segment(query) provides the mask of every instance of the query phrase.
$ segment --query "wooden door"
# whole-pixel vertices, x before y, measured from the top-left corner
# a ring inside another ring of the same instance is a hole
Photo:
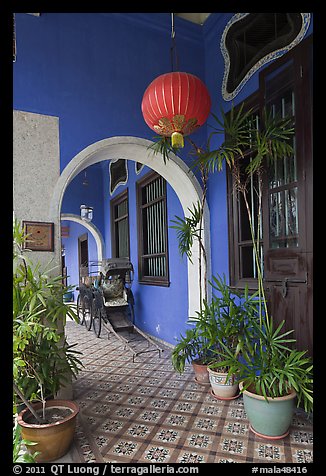
[[[79,271],[79,283],[80,285],[83,281],[83,277],[88,276],[89,270],[88,245],[88,234],[86,233],[78,237],[78,249]]]
[[[295,329],[294,337],[297,341],[296,347],[301,350],[307,349],[312,356],[313,346],[313,327],[312,304],[313,282],[312,278],[313,254],[313,223],[312,172],[313,167],[312,144],[312,39],[308,38],[282,59],[262,72],[260,79],[261,103],[284,115],[293,114],[295,121],[294,155],[290,158],[285,158],[270,166],[265,182],[264,199],[264,232],[264,277],[268,294],[270,311],[276,325],[284,319],[286,330]]]

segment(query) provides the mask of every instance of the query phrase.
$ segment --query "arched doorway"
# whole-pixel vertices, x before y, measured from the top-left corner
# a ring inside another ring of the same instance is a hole
[[[101,261],[104,257],[104,243],[102,235],[98,228],[92,223],[84,220],[79,216],[74,214],[65,213],[61,213],[61,220],[65,220],[72,221],[84,226],[93,236],[95,240],[97,248],[97,252],[98,260]]]
[[[56,220],[60,217],[61,204],[65,190],[72,179],[84,169],[98,162],[123,158],[144,164],[160,174],[170,185],[174,190],[180,201],[185,216],[189,216],[189,210],[195,202],[201,200],[202,192],[200,184],[185,162],[176,155],[171,153],[170,158],[165,164],[160,154],[154,155],[150,147],[153,143],[149,140],[136,137],[120,136],[101,140],[92,144],[84,149],[72,159],[62,172],[54,190],[49,212],[51,219]],[[193,256],[193,262],[188,261],[188,316],[193,317],[200,308],[199,265],[199,249],[198,244],[194,243],[192,252]],[[208,277],[210,274],[210,250],[209,227],[209,211],[206,203],[204,217],[204,237],[208,254]]]

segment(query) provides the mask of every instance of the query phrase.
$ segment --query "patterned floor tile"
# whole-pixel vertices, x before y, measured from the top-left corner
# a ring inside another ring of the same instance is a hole
[[[293,429],[293,430],[290,436],[291,444],[296,445],[306,445],[308,446],[313,444],[313,435],[312,431],[306,431],[299,429]]]
[[[242,456],[246,454],[247,446],[247,442],[246,440],[239,437],[231,436],[224,436],[224,434],[221,438],[219,451],[224,453],[224,451],[226,455],[242,455]]]
[[[166,425],[184,428],[188,423],[190,419],[190,416],[185,415],[171,412],[166,417],[162,424],[166,424]]]
[[[274,443],[256,443],[254,450],[256,455],[262,463],[275,462],[281,463],[285,461],[283,443]]]
[[[106,454],[107,456],[120,457],[128,457],[131,461],[133,457],[137,451],[139,447],[139,443],[134,441],[129,440],[119,439],[113,445]]]
[[[158,442],[162,444],[169,443],[174,445],[178,443],[180,439],[183,435],[183,432],[179,429],[175,428],[171,427],[173,428],[162,428],[156,432],[156,434],[152,437],[153,441]]]
[[[249,424],[241,421],[226,421],[224,425],[223,432],[223,434],[235,436],[244,436],[248,435],[249,431]]]
[[[221,415],[222,413],[222,407],[218,406],[215,402],[210,403],[206,403],[202,404],[200,408],[198,410],[198,415],[202,415],[211,418],[215,418]]]
[[[174,371],[171,362],[171,350],[167,347],[160,357],[157,352],[138,355],[134,362],[131,355],[115,337],[107,338],[105,332],[98,338],[83,327],[68,320],[66,328],[68,343],[77,343],[77,350],[81,351],[84,368],[73,385],[75,399],[80,408],[74,442],[75,463],[99,463],[103,462],[120,463],[179,463],[186,464],[209,463],[311,463],[313,459],[313,426],[302,411],[296,411],[289,434],[285,439],[275,442],[259,438],[249,428],[249,423],[244,409],[242,396],[229,402],[218,400],[211,395],[209,386],[200,385],[195,382],[192,367],[187,365],[184,373],[180,375]],[[141,338],[133,343],[139,351],[144,342]]]
[[[129,426],[125,433],[130,438],[135,438],[133,439],[139,438],[141,439],[148,438],[149,434],[156,428],[152,426],[152,425],[135,422],[133,424]]]
[[[208,457],[208,455],[204,455],[199,453],[195,451],[188,451],[182,450],[179,455],[177,459],[177,463],[195,464],[200,463],[207,463]]]
[[[189,413],[193,413],[196,406],[196,404],[194,403],[180,400],[175,404],[172,406],[171,410],[172,412],[181,413],[185,413],[183,412]]]
[[[193,423],[194,428],[198,431],[199,430],[215,432],[217,430],[218,426],[218,421],[214,419],[202,417],[199,417],[194,420],[194,425]]]
[[[173,449],[160,445],[156,445],[154,441],[153,444],[148,445],[139,461],[141,462],[152,463],[169,463],[171,458],[171,455],[173,451]]]
[[[312,463],[313,461],[313,451],[310,449],[294,449],[293,454],[293,462],[298,463]]]
[[[190,448],[194,450],[208,450],[212,449],[212,445],[215,444],[215,435],[210,435],[203,432],[190,432],[184,442],[184,447],[186,448]]]

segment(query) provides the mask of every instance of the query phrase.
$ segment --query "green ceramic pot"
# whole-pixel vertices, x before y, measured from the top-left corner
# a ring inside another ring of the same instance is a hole
[[[283,397],[267,398],[267,402],[263,396],[253,393],[246,389],[243,393],[244,408],[250,423],[250,429],[256,434],[261,437],[269,439],[281,439],[288,435],[294,412],[296,393],[293,389],[290,394]],[[242,392],[243,387],[242,381],[239,386]]]

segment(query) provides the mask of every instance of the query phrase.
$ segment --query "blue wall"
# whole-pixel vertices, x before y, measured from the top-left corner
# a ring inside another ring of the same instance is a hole
[[[110,137],[127,135],[151,139],[155,135],[144,122],[141,112],[141,101],[146,87],[157,76],[171,70],[170,50],[171,42],[170,13],[42,13],[40,17],[16,13],[17,60],[14,64],[14,109],[58,116],[60,132],[60,166],[62,170],[76,154],[94,142]],[[186,262],[179,257],[175,230],[169,230],[170,276],[171,284],[169,288],[139,285],[137,281],[137,255],[135,181],[145,173],[145,169],[136,177],[133,162],[129,162],[129,209],[131,240],[131,256],[136,272],[134,287],[136,302],[136,320],[145,330],[171,343],[186,328],[187,312],[187,283]],[[222,100],[221,91],[224,63],[220,48],[220,40],[223,30],[234,13],[213,13],[202,27],[175,17],[176,39],[180,70],[195,74],[206,83],[212,97],[212,111],[219,116],[219,107],[227,111],[232,103]],[[90,183],[96,182],[97,186],[85,188],[80,185],[83,174],[75,178],[67,187],[62,206],[62,212],[79,214],[80,203],[94,206],[94,223],[104,235],[107,257],[111,257],[109,202],[108,170],[107,163],[86,169]],[[210,176],[208,186],[208,200],[211,216],[211,250],[213,274],[228,274],[228,249],[226,185],[225,171]],[[257,89],[259,72],[255,72],[233,102],[237,104]],[[169,219],[182,214],[180,203],[172,189],[167,187]],[[210,129],[205,125],[191,137],[198,146],[204,145]],[[185,162],[190,163],[189,148],[185,148],[180,154]],[[81,227],[71,224],[72,236],[78,237]],[[118,187],[114,196],[126,188]],[[313,30],[311,24],[308,34]],[[212,142],[213,147],[219,144]]]
[[[143,119],[140,106],[143,94],[149,83],[160,74],[171,70],[170,55],[170,14],[145,14],[43,13],[39,18],[24,14],[16,14],[17,60],[14,66],[14,109],[58,116],[60,132],[60,157],[61,171],[76,154],[92,143],[111,136],[130,135],[152,139],[155,134],[148,127]],[[185,262],[179,257],[174,231],[169,230],[170,269],[171,286],[166,288],[138,285],[136,276],[134,287],[137,306],[136,315],[144,329],[170,342],[184,329],[187,318],[187,276]],[[79,214],[80,203],[94,206],[94,222],[104,235],[107,257],[111,257],[108,187],[101,189],[101,184],[107,180],[107,174],[103,169],[101,180],[99,176],[100,169],[86,169],[90,182],[97,177],[98,187],[79,187],[83,174],[75,178],[68,186],[62,203],[62,212]],[[177,20],[179,26],[178,43],[179,64],[181,68],[204,79],[204,53],[200,26]],[[130,175],[130,224],[132,237],[131,258],[137,266],[137,252],[135,204],[133,166],[132,161],[129,165]],[[168,187],[169,220],[176,214],[182,214],[180,204],[173,190]],[[205,126],[194,135],[198,143],[202,143],[206,135]],[[69,271],[77,277],[77,271],[69,264]],[[71,224],[71,231],[79,229],[75,224]],[[70,252],[76,257],[76,248]],[[69,245],[65,243],[68,256]],[[154,21],[148,22],[148,15]],[[116,193],[123,191],[120,186]],[[168,303],[162,308],[162,302]]]
[[[89,167],[76,176],[69,184],[65,191],[62,203],[61,212],[75,214],[80,216],[80,206],[82,204],[93,207],[93,217],[92,221],[104,236],[104,222],[103,199],[103,188],[102,167],[98,164],[94,165]],[[88,183],[88,186],[84,186],[83,183],[85,176],[85,170]]]
[[[111,257],[110,212],[110,200],[118,195],[128,188],[129,213],[130,241],[130,259],[134,265],[135,275],[132,289],[135,297],[135,321],[137,325],[153,335],[169,342],[173,343],[185,326],[188,305],[187,298],[188,281],[186,260],[181,258],[178,252],[178,245],[175,231],[169,228],[168,233],[170,286],[168,288],[155,286],[150,286],[138,283],[138,260],[136,194],[136,182],[146,174],[152,170],[145,166],[137,176],[134,161],[128,161],[128,181],[126,185],[120,185],[111,196],[109,190],[109,177],[107,163],[103,165],[104,214],[106,245],[106,256]],[[167,183],[167,199],[168,225],[175,215],[182,216],[183,212],[181,205],[173,189]]]
[[[87,13],[42,13],[40,17],[16,13],[17,59],[14,65],[14,109],[58,116],[60,120],[60,147],[61,169],[79,152],[92,143],[108,137],[123,135],[128,135],[152,139],[155,134],[144,122],[141,111],[141,101],[148,84],[157,76],[171,70],[170,53],[170,13],[149,14],[133,13],[127,14],[113,13],[109,14]],[[200,26],[176,19],[176,27],[180,25],[178,36],[178,50],[180,69],[196,75],[204,80],[204,52]],[[198,139],[206,137],[204,127],[197,133]]]
[[[170,287],[166,288],[146,285],[138,283],[137,217],[136,210],[136,182],[151,170],[145,166],[137,176],[135,169],[135,162],[128,160],[128,184],[118,186],[111,196],[109,190],[109,183],[108,162],[104,161],[99,165],[87,168],[88,188],[81,185],[84,178],[84,173],[79,174],[68,186],[64,196],[62,208],[62,213],[73,213],[79,215],[79,206],[82,201],[94,207],[94,217],[92,221],[100,230],[105,238],[105,257],[111,257],[110,209],[110,200],[118,195],[128,188],[130,240],[130,259],[134,265],[135,275],[132,289],[135,297],[135,324],[155,336],[167,341],[173,343],[185,326],[187,311],[187,295],[188,281],[186,260],[179,255],[176,234],[174,230],[168,228],[169,261]],[[70,237],[62,239],[66,255],[66,264],[69,276],[68,284],[77,285],[78,281],[78,237],[88,231],[82,225],[69,221],[62,221],[62,225],[70,225]],[[167,183],[167,197],[168,225],[175,215],[182,216],[183,212],[181,205],[173,189]],[[95,241],[92,235],[88,232],[89,260],[97,261],[97,250]],[[164,301],[164,306],[160,305]]]

